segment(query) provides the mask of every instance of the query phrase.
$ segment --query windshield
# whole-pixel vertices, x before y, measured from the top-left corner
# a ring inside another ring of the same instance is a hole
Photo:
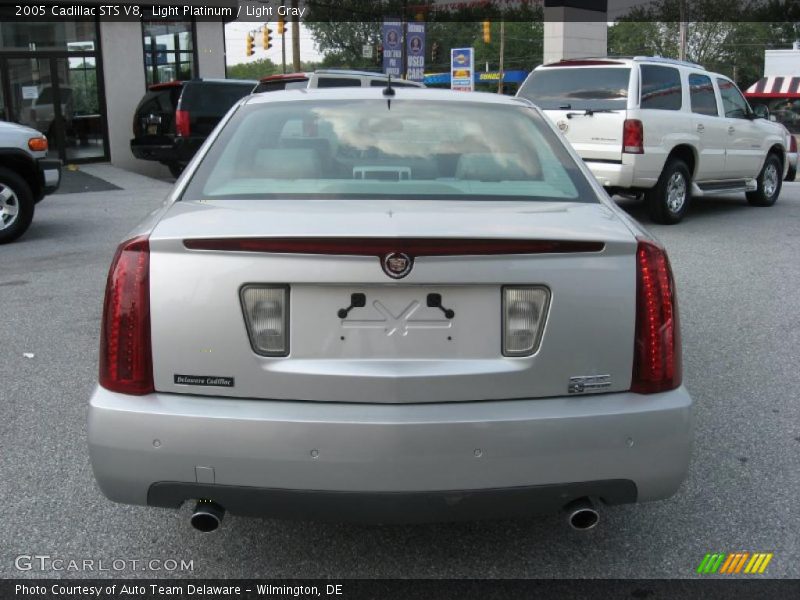
[[[597,201],[583,175],[557,136],[530,107],[480,103],[392,100],[390,109],[385,99],[341,101],[286,101],[245,105],[233,116],[200,164],[183,197],[189,200],[295,198],[334,199],[384,198],[419,199],[526,199],[560,201]]]
[[[530,100],[543,109],[576,109],[581,110],[626,109],[630,69],[614,67],[591,68],[583,67],[536,70],[524,84],[518,95]]]

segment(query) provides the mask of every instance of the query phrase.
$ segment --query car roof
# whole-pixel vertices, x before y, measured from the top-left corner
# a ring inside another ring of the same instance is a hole
[[[310,73],[302,72],[297,72],[295,73],[279,74],[275,74],[263,77],[258,81],[263,82],[277,81],[282,80],[306,80],[310,77]]]
[[[186,80],[175,80],[148,85],[148,90],[152,91],[156,91],[170,88],[179,87],[190,84],[208,83],[213,84],[228,84],[255,85],[259,82],[255,80],[231,79],[222,79],[218,78],[214,79],[206,78],[207,79],[197,78],[196,79]]]
[[[250,105],[286,101],[313,101],[362,99],[367,100],[417,100],[447,102],[468,102],[486,104],[497,104],[519,106],[534,106],[528,100],[494,93],[482,92],[472,92],[468,93],[448,90],[419,87],[401,87],[393,88],[395,95],[388,97],[383,95],[384,87],[342,87],[338,88],[309,88],[271,92],[267,94],[256,94],[245,97],[244,104]]]

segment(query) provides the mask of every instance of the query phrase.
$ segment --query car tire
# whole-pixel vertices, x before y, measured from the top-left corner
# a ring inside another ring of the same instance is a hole
[[[11,170],[0,167],[0,244],[8,243],[20,237],[29,227],[33,218],[35,204],[33,194],[30,187],[25,180]]]
[[[645,200],[650,218],[656,223],[669,225],[679,223],[687,211],[691,195],[691,175],[688,167],[681,159],[669,159],[656,185],[645,193]]]
[[[184,169],[184,166],[177,163],[168,163],[167,166],[172,176],[177,179],[182,173]]]
[[[757,191],[747,192],[746,196],[749,203],[754,206],[767,207],[774,205],[780,194],[782,187],[782,163],[779,157],[775,153],[770,153],[767,157],[760,173],[757,179]]]

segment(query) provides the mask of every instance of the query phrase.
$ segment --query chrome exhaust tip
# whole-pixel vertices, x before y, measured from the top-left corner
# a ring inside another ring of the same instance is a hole
[[[589,530],[597,526],[600,517],[596,503],[587,497],[576,500],[565,506],[568,522],[571,527],[576,530],[583,531]]]
[[[210,500],[199,500],[190,519],[190,523],[195,530],[206,533],[215,531],[220,525],[225,513],[225,509],[214,502]]]

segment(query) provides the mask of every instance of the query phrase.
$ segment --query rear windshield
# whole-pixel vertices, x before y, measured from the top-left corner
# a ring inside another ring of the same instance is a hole
[[[554,68],[535,71],[527,80],[517,95],[519,95],[530,100],[543,109],[626,109],[630,68],[608,67],[570,67],[568,68]]]
[[[179,86],[171,86],[153,90],[149,90],[142,99],[137,109],[137,113],[140,115],[170,113],[174,113],[182,88]]]
[[[317,78],[317,88],[350,87],[361,87],[361,78],[333,77],[321,76]]]
[[[242,84],[199,83],[195,84],[187,84],[180,101],[180,108],[198,115],[217,116],[222,117],[238,100],[252,92],[254,84],[250,83]]]
[[[390,106],[382,100],[287,101],[245,105],[234,115],[199,166],[183,197],[190,200],[297,198],[332,199],[385,198],[412,199],[523,199],[557,201],[596,201],[596,197],[559,138],[533,109],[520,106],[393,99]]]

